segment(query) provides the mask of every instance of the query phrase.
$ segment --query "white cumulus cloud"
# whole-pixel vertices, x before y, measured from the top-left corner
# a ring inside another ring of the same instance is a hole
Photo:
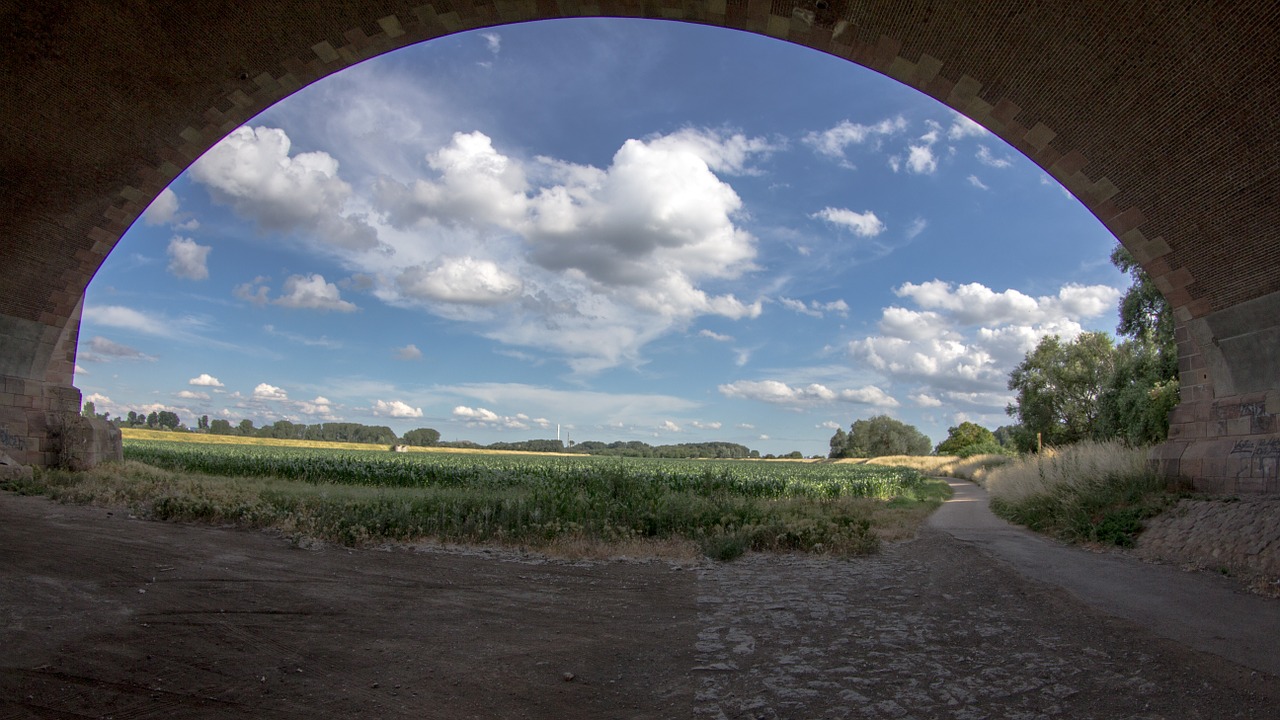
[[[852,358],[881,374],[889,383],[912,382],[919,388],[909,398],[921,407],[939,407],[943,400],[956,403],[962,395],[971,401],[991,401],[990,411],[1004,406],[1002,391],[1013,366],[1044,337],[1055,334],[1070,340],[1083,331],[1083,322],[1114,310],[1120,291],[1108,286],[1065,285],[1054,295],[1032,297],[1014,289],[996,291],[978,283],[956,284],[935,280],[922,283],[905,283],[894,290],[895,294],[914,303],[915,308],[892,306],[883,309],[877,334],[850,341],[848,348]]]
[[[255,388],[253,392],[253,397],[262,400],[288,400],[287,392],[281,388],[265,383],[260,383]]]
[[[373,414],[379,416],[387,416],[397,418],[419,418],[423,416],[423,412],[421,408],[415,408],[399,400],[386,401],[382,400],[376,400],[372,408]]]
[[[282,294],[272,302],[285,307],[303,309],[313,309],[326,311],[351,312],[358,308],[352,303],[341,299],[339,289],[336,284],[327,282],[321,274],[293,275],[285,279]]]
[[[154,226],[168,224],[174,220],[179,208],[179,201],[176,195],[171,189],[166,187],[151,203],[142,214],[142,218],[145,224]]]
[[[338,176],[339,163],[326,152],[291,153],[292,142],[285,131],[277,128],[244,126],[232,132],[193,164],[189,171],[193,179],[205,186],[216,201],[229,206],[238,214],[255,222],[265,230],[286,232],[299,231],[330,246],[355,250],[368,250],[378,246],[376,233],[361,216],[341,214],[352,193],[352,187]]]
[[[212,248],[208,246],[199,245],[193,239],[174,236],[170,242],[167,249],[169,260],[167,268],[170,273],[177,277],[195,280],[207,279],[209,275],[207,264],[207,260]]]
[[[830,223],[848,228],[861,237],[873,237],[883,232],[886,228],[885,224],[870,210],[860,213],[848,209],[827,207],[811,216],[822,219]]]
[[[396,280],[402,294],[422,299],[450,303],[489,305],[505,302],[515,298],[523,291],[523,284],[519,278],[502,270],[495,262],[469,257],[441,257],[429,264],[411,267],[404,270]]]
[[[216,378],[207,373],[201,373],[198,377],[192,378],[188,381],[188,384],[193,386],[216,387],[224,387],[223,383]]]

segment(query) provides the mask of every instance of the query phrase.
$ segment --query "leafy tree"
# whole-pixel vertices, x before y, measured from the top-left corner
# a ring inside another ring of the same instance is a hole
[[[198,421],[198,428],[204,430],[208,430],[210,421],[208,415],[202,415]]]
[[[408,445],[428,447],[436,445],[440,439],[440,434],[437,430],[429,428],[420,428],[408,431],[402,436],[403,443]]]
[[[799,451],[793,451],[783,456],[783,457],[787,459],[803,459],[803,454]]]
[[[144,419],[139,416],[137,412],[130,410],[127,415],[127,422],[129,426],[133,426],[144,423]]]
[[[1118,332],[1129,337],[1117,350],[1115,370],[1100,402],[1099,433],[1105,437],[1119,437],[1132,444],[1151,444],[1163,441],[1167,437],[1169,413],[1179,400],[1179,389],[1174,319],[1170,306],[1148,275],[1122,245],[1117,247],[1110,258],[1116,267],[1130,274],[1133,282],[1120,301]]]
[[[837,428],[836,432],[831,438],[829,442],[830,451],[828,457],[835,458],[842,457],[846,446],[848,442],[848,434],[841,428]]]
[[[1018,418],[1021,429],[1016,438],[1020,450],[1028,451],[1036,449],[1036,434],[1040,432],[1046,445],[1065,445],[1098,435],[1095,431],[1100,412],[1099,400],[1110,381],[1115,365],[1115,349],[1109,336],[1099,332],[1082,333],[1074,341],[1064,342],[1057,336],[1050,336],[1043,339],[1010,374],[1008,389],[1018,392],[1015,402],[1006,408],[1008,414]]]
[[[175,412],[167,411],[159,411],[157,415],[157,424],[162,428],[170,430],[176,429],[180,424],[180,418]]]
[[[993,451],[999,452],[999,445],[993,433],[989,430],[972,422],[966,421],[957,426],[950,427],[948,431],[948,437],[936,447],[936,453],[940,455],[954,455],[962,457],[968,457],[974,454]]]
[[[858,420],[853,423],[847,436],[844,448],[838,457],[875,457],[891,455],[928,455],[933,447],[930,439],[913,426],[909,425],[885,415],[879,415],[866,420]]]
[[[1159,359],[1159,374],[1165,381],[1177,378],[1177,352],[1175,336],[1175,321],[1169,304],[1146,272],[1122,245],[1118,245],[1112,253],[1111,262],[1120,270],[1130,275],[1132,283],[1120,300],[1118,333],[1136,340],[1144,339],[1154,345]]]
[[[97,417],[95,405],[92,401],[84,401],[82,408],[82,416],[89,418]]]
[[[219,418],[220,419],[213,419],[209,425],[209,430],[210,434],[221,435],[230,435],[234,433],[231,425],[228,420]]]
[[[999,427],[992,432],[995,439],[1002,449],[1013,450],[1017,447],[1016,440],[1016,436],[1019,429],[1017,426],[1009,425]]]
[[[159,417],[157,411],[153,411],[147,415],[147,419],[146,423],[148,427],[153,428],[158,427],[159,423]]]
[[[1121,344],[1117,349],[1115,369],[1099,401],[1099,416],[1096,431],[1099,437],[1117,437],[1133,445],[1155,444],[1166,439],[1169,425],[1169,414],[1179,401],[1179,380],[1165,377],[1164,360],[1158,346],[1141,338]]]
[[[280,439],[303,439],[307,427],[305,424],[299,425],[287,420],[279,420],[271,425],[264,425],[256,431],[257,436],[262,437]]]
[[[247,436],[254,434],[254,424],[252,420],[246,418],[241,421],[237,427],[239,434]]]

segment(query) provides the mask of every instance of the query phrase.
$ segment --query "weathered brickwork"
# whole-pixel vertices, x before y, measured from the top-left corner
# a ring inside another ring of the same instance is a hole
[[[12,349],[0,348],[0,371],[70,387],[80,301],[86,284],[128,226],[163,188],[206,149],[258,112],[311,82],[382,52],[459,31],[538,19],[591,16],[673,19],[727,27],[773,36],[853,61],[926,93],[987,127],[1063,183],[1140,261],[1171,302],[1182,325],[1183,403],[1175,417],[1173,440],[1153,457],[1165,471],[1235,492],[1280,491],[1260,449],[1276,438],[1275,411],[1244,417],[1258,394],[1280,388],[1280,352],[1240,373],[1233,370],[1257,343],[1270,343],[1280,329],[1280,317],[1253,316],[1218,349],[1217,328],[1235,307],[1280,293],[1280,173],[1280,44],[1280,4],[1186,3],[1176,8],[1135,0],[1110,2],[1105,11],[1070,3],[1034,4],[1011,0],[976,3],[965,0],[858,2],[851,0],[604,0],[590,4],[567,0],[386,0],[382,2],[316,1],[244,4],[231,17],[215,5],[36,4],[0,15],[13,40],[0,60],[0,156],[9,185],[0,222],[0,334]],[[1242,471],[1246,446],[1253,448],[1248,472]]]
[[[118,459],[121,454],[120,432],[103,421],[80,417],[81,393],[74,387],[9,376],[0,376],[0,449],[0,453],[24,465],[81,469],[90,467],[105,459]]]

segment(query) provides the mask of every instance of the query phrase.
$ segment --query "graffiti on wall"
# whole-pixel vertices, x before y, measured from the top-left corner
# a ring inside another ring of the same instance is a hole
[[[22,436],[11,434],[6,427],[0,426],[0,448],[18,450],[26,450],[26,438]]]
[[[1273,459],[1280,458],[1280,439],[1269,439],[1260,441],[1250,440],[1241,440],[1236,442],[1230,453],[1230,457],[1247,457],[1255,459]]]

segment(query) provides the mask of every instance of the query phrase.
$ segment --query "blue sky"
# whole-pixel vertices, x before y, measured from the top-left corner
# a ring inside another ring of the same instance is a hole
[[[88,289],[80,338],[77,384],[100,411],[171,409],[193,427],[197,417],[386,424],[397,431],[433,426],[446,438],[487,442],[552,437],[665,443],[728,440],[769,453],[825,453],[833,429],[882,412],[916,425],[937,443],[961,420],[1006,425],[1007,374],[1041,336],[1114,329],[1118,297],[1127,280],[1106,261],[1115,239],[1049,176],[998,139],[930,98],[853,64],[775,40],[714,28],[654,21],[596,19],[532,23],[450,36],[374,59],[302,90],[238,129],[181,175],[119,242]]]

